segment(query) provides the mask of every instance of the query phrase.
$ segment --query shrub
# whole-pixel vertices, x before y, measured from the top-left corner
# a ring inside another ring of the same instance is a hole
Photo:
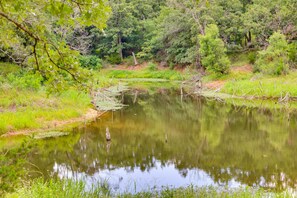
[[[175,66],[176,65],[172,62],[169,63],[169,67],[172,71],[173,70]]]
[[[96,56],[92,55],[88,55],[90,56],[81,56],[79,60],[80,60],[80,63],[82,67],[90,69],[101,69],[102,67],[102,60]]]
[[[42,77],[38,74],[29,73],[25,72],[21,72],[17,74],[8,74],[7,77],[8,82],[15,87],[18,88],[24,89],[39,90],[41,86]]]
[[[213,24],[210,24],[206,29],[206,34],[204,35],[200,35],[199,38],[201,61],[203,66],[208,70],[218,73],[224,74],[229,72],[230,62],[226,54],[226,48],[224,47],[224,43],[219,37],[219,30],[217,26]]]
[[[297,66],[297,41],[294,42],[290,44],[289,43],[288,49],[288,53],[289,57],[290,65],[292,68],[296,68]]]
[[[250,52],[248,55],[248,59],[250,64],[255,64],[256,60],[257,54],[256,52]]]
[[[119,54],[112,54],[108,56],[107,55],[106,60],[111,64],[118,64],[122,63],[121,56],[120,58]]]
[[[284,35],[279,32],[276,32],[268,39],[269,45],[265,50],[259,52],[258,54],[258,58],[254,69],[255,71],[259,71],[265,74],[279,75],[288,73],[289,69],[289,59],[288,48],[288,44]]]
[[[149,62],[147,67],[149,71],[156,71],[157,69],[157,65],[155,63]]]
[[[128,56],[130,57],[125,58],[123,62],[129,66],[131,66],[135,65],[134,61],[133,56]]]

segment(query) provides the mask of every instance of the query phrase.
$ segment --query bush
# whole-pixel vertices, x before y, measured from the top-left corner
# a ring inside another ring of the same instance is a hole
[[[157,65],[151,62],[149,62],[147,67],[149,71],[156,71],[157,69]]]
[[[130,57],[125,58],[123,62],[127,65],[130,66],[134,66],[135,65],[133,56],[128,56]]]
[[[224,47],[224,43],[219,37],[219,30],[217,26],[213,24],[210,24],[206,29],[206,34],[204,35],[200,35],[199,38],[201,61],[203,66],[208,70],[212,71],[216,73],[225,74],[229,72],[230,62],[226,54],[226,48]]]
[[[169,63],[169,67],[172,71],[173,70],[175,66],[176,65],[172,62]]]
[[[79,60],[80,60],[80,63],[82,67],[89,69],[102,69],[102,60],[96,56],[92,55],[88,55],[90,56],[81,56]]]
[[[256,52],[250,52],[248,55],[248,59],[250,64],[255,64],[256,60],[257,54]]]
[[[25,72],[21,72],[17,74],[8,74],[7,77],[8,82],[12,85],[17,88],[25,89],[38,90],[41,88],[41,83],[42,79],[41,75],[37,74],[29,73]]]
[[[106,60],[111,64],[121,64],[122,63],[121,56],[120,58],[119,54],[112,54],[108,56],[107,55]]]
[[[288,44],[284,35],[279,32],[275,32],[268,40],[269,41],[269,45],[266,50],[261,51],[258,53],[258,57],[254,70],[257,71],[261,72],[265,74],[279,75],[283,74],[287,74],[289,70],[289,59],[288,48]]]
[[[296,68],[297,66],[297,41],[294,42],[290,44],[289,43],[288,50],[288,55],[289,57],[290,65],[292,68]]]

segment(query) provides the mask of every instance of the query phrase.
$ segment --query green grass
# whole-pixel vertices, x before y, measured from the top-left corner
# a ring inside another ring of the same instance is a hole
[[[237,71],[231,71],[230,73],[226,75],[218,74],[214,74],[214,73],[207,75],[203,77],[203,82],[205,83],[210,82],[216,80],[226,81],[243,80],[247,80],[254,76],[252,75],[254,74],[250,73]]]
[[[236,79],[228,81],[220,92],[232,94],[239,96],[247,96],[268,97],[268,98],[285,96],[287,93],[291,96],[297,96],[297,72],[292,71],[289,75],[283,76],[262,76],[258,74],[253,75],[253,76],[246,79]]]
[[[132,198],[152,198],[150,197],[159,198],[194,198],[203,197],[208,198],[235,197],[233,198],[242,197],[248,198],[251,197],[292,197],[292,194],[289,192],[285,192],[277,193],[266,191],[262,189],[245,188],[235,189],[222,188],[206,187],[201,188],[192,186],[185,188],[169,189],[171,188],[164,188],[160,191],[155,190],[137,193],[138,194],[131,194],[127,193],[119,194],[112,194],[107,184],[100,185],[92,187],[89,191],[85,190],[85,182],[75,182],[67,180],[59,181],[61,180],[52,180],[45,182],[39,179],[32,182],[31,184],[18,189],[17,189],[15,193],[7,194],[5,198],[37,198],[41,197],[46,198],[50,198],[54,197],[61,198],[96,198],[100,197],[105,198],[113,197]]]
[[[228,55],[229,58],[231,62],[232,67],[233,66],[243,66],[247,64],[250,64],[250,58],[251,54],[256,53],[255,51],[250,51],[252,52],[237,53],[233,53]]]
[[[110,78],[125,79],[138,78],[153,79],[157,79],[176,80],[183,80],[187,77],[186,76],[177,71],[171,70],[160,70],[152,71],[145,69],[143,70],[137,70],[133,71],[129,70],[109,70],[105,71],[105,75]]]
[[[20,69],[20,66],[14,64],[8,63],[0,62],[0,75],[6,76],[7,75],[11,73],[14,73],[20,71],[21,67]]]
[[[51,121],[58,121],[65,120],[78,117],[83,115],[87,110],[90,106],[90,99],[87,94],[83,94],[73,90],[69,90],[65,92],[60,95],[52,95],[48,96],[44,90],[35,91],[29,90],[22,90],[11,88],[7,90],[2,88],[0,94],[1,98],[0,103],[0,134],[3,134],[9,131],[14,131],[28,129],[34,129],[43,128],[48,125]]]
[[[41,87],[39,77],[32,74],[16,65],[8,63],[0,63],[0,121],[0,135],[10,131],[15,131],[28,129],[29,130],[49,127],[53,127],[53,121],[60,121],[80,117],[90,108],[90,97],[86,94],[73,90],[68,90],[60,94],[53,95],[55,94],[48,95],[44,87]]]

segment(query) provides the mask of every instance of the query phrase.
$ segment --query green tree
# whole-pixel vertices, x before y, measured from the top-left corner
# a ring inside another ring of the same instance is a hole
[[[158,16],[160,10],[160,6],[164,4],[165,0],[118,0],[114,1],[110,1],[110,5],[112,8],[112,15],[107,23],[108,28],[103,32],[98,31],[98,29],[93,29],[92,32],[94,35],[93,41],[94,45],[93,44],[94,53],[98,54],[102,58],[107,57],[108,60],[116,60],[125,58],[132,55],[132,52],[136,53],[140,52],[144,39],[149,32],[148,28],[148,21]],[[119,62],[117,61],[111,61],[114,62]]]
[[[87,26],[94,25],[100,29],[104,28],[109,15],[110,9],[106,4],[105,0],[67,0],[63,1],[57,0],[46,1],[42,0],[2,0],[0,3],[0,47],[6,54],[11,55],[15,54],[22,59],[21,63],[40,74],[53,88],[58,89],[62,88],[67,84],[74,81],[85,86],[88,79],[88,72],[82,69],[78,60],[79,52],[71,49],[67,44],[65,37],[65,32],[69,32],[78,26]]]
[[[242,47],[242,39],[245,33],[244,30],[242,23],[242,16],[244,11],[244,7],[240,0],[231,0],[227,1],[223,0],[216,0],[210,7],[210,15],[214,20],[218,27],[220,31],[220,35],[223,40],[227,45],[229,50],[240,50]]]
[[[224,42],[219,37],[219,30],[217,26],[213,24],[210,25],[206,27],[205,35],[199,35],[199,37],[200,51],[202,64],[206,69],[214,72],[223,74],[228,73],[230,65],[230,62],[228,58],[225,53],[226,52],[226,48],[224,46]]]
[[[297,38],[297,14],[296,16],[297,10],[297,2],[294,0],[273,0],[269,1],[261,0],[253,0],[253,3],[247,6],[246,12],[243,16],[243,25],[245,32],[252,32],[249,34],[254,35],[255,39],[254,44],[262,47],[267,45],[267,39],[275,32],[279,30],[289,38],[287,39],[293,40]]]
[[[267,74],[272,74],[277,75],[284,74],[288,73],[289,67],[289,59],[288,48],[288,44],[284,35],[279,32],[276,32],[268,39],[269,45],[265,50],[259,52],[257,61],[256,62],[255,70]]]

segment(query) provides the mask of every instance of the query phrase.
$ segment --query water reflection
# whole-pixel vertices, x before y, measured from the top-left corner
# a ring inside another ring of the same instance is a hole
[[[169,163],[164,165],[159,161],[156,160],[154,164],[156,165],[148,171],[144,171],[139,168],[136,168],[132,170],[125,168],[117,168],[112,170],[106,169],[98,169],[95,173],[91,175],[81,172],[73,172],[66,167],[65,164],[54,164],[54,172],[61,178],[74,178],[78,180],[82,180],[87,181],[88,186],[91,187],[93,183],[102,182],[107,181],[114,191],[119,192],[130,192],[135,193],[146,190],[155,189],[155,190],[161,188],[162,186],[171,187],[179,187],[192,185],[199,186],[218,186],[220,185],[232,187],[238,187],[242,185],[233,179],[227,183],[223,183],[219,184],[214,182],[211,177],[204,171],[197,168],[195,169],[188,169],[178,170],[174,164]]]
[[[128,107],[120,111],[107,114],[95,122],[85,127],[75,129],[71,136],[56,139],[40,141],[38,147],[31,155],[31,161],[47,176],[54,176],[73,178],[85,178],[89,184],[102,180],[107,181],[116,190],[133,192],[154,187],[169,186],[179,187],[194,184],[199,186],[220,185],[235,187],[242,185],[259,186],[281,190],[288,187],[296,187],[297,169],[297,160],[295,156],[297,149],[296,114],[292,113],[288,114],[280,111],[238,107],[201,99],[185,98],[182,102],[174,90],[160,90],[157,94],[137,93],[137,101],[134,96],[125,95],[124,100]],[[107,142],[105,133],[108,126],[112,140]]]

